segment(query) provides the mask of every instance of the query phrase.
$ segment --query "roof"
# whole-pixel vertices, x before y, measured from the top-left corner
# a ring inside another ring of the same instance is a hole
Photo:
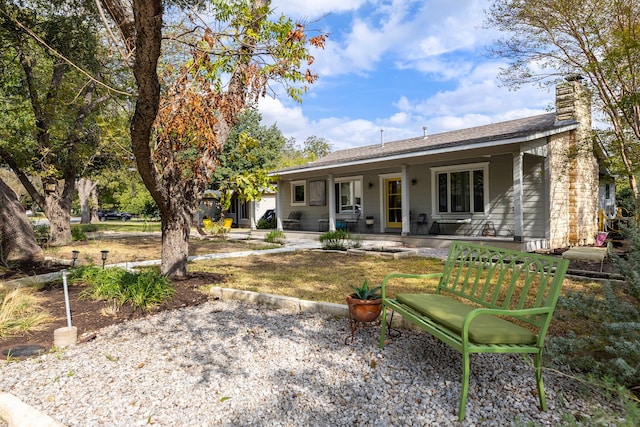
[[[481,126],[441,133],[400,140],[381,143],[336,151],[314,161],[298,166],[280,169],[272,173],[279,175],[307,170],[321,169],[327,167],[356,162],[378,161],[403,156],[422,155],[439,152],[445,150],[454,151],[489,145],[498,145],[506,143],[523,142],[577,128],[578,123],[573,120],[560,122],[556,121],[556,112],[546,114]]]

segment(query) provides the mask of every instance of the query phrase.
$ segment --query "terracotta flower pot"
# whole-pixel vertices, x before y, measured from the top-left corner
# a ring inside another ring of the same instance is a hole
[[[360,322],[371,322],[377,319],[381,311],[381,307],[382,299],[380,298],[373,300],[365,300],[354,298],[349,295],[346,298],[349,310],[350,316],[352,319]]]

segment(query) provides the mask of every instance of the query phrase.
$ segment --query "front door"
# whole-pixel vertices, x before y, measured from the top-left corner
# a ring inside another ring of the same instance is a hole
[[[385,179],[385,198],[386,220],[386,228],[402,228],[402,200],[401,177],[396,178],[389,178]]]

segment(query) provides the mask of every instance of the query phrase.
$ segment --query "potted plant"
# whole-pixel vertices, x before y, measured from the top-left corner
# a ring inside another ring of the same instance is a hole
[[[361,287],[352,286],[354,292],[346,297],[350,318],[359,322],[371,322],[377,319],[381,311],[382,305],[382,298],[380,292],[381,287],[369,288],[368,281],[365,279]]]

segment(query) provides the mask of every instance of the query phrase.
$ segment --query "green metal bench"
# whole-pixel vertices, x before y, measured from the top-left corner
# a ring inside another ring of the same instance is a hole
[[[541,409],[547,411],[542,374],[542,356],[544,341],[567,269],[569,261],[562,258],[522,252],[469,243],[455,242],[451,247],[442,272],[422,275],[395,273],[386,276],[382,282],[382,307],[390,309],[460,352],[462,356],[462,385],[458,416],[460,421],[464,420],[469,383],[470,353],[529,353],[534,355],[535,374]],[[390,279],[421,279],[440,278],[436,293],[428,294],[399,293],[392,298],[387,296]],[[387,325],[387,310],[383,309],[380,347],[384,348]]]

